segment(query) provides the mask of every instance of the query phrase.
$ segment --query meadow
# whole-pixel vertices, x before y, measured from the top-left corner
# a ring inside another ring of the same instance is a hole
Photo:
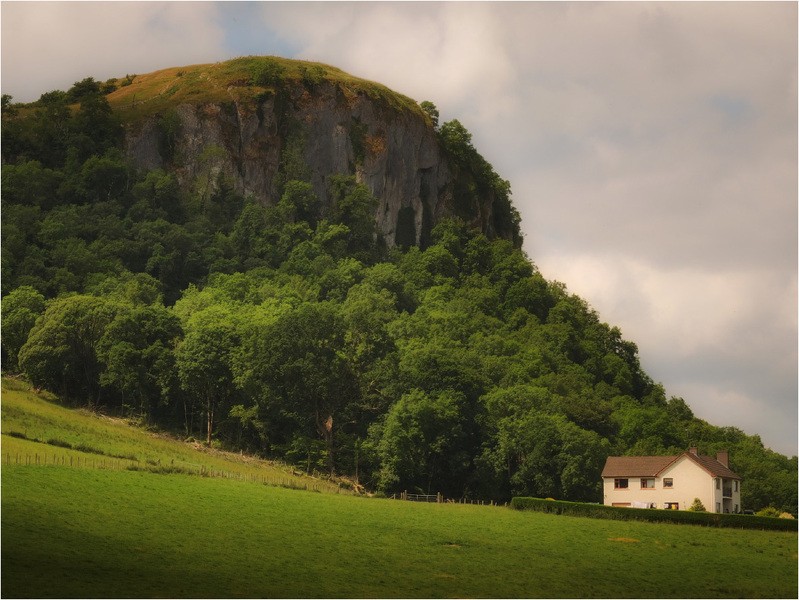
[[[55,396],[45,392],[33,393],[28,384],[5,376],[2,381],[2,465],[31,463],[100,466],[125,469],[129,467],[163,471],[168,470],[253,479],[275,485],[319,491],[344,492],[337,483],[304,475],[283,463],[258,459],[247,455],[209,449],[200,444],[183,442],[173,436],[132,426],[128,421],[82,409],[69,409],[57,403]]]
[[[797,597],[797,534],[613,521],[515,511],[502,507],[449,504],[423,504],[334,493],[317,493],[266,484],[256,478],[238,479],[120,469],[18,464],[7,460],[10,445],[26,444],[60,450],[56,447],[6,435],[26,425],[28,438],[59,437],[122,453],[131,452],[166,460],[173,448],[147,453],[146,442],[167,443],[165,439],[89,413],[71,411],[20,390],[6,390],[3,395],[2,538],[2,597],[724,597]],[[180,444],[186,463],[199,464],[206,460],[233,460],[196,450],[190,444]],[[241,468],[278,468],[265,463],[260,467],[243,462]]]

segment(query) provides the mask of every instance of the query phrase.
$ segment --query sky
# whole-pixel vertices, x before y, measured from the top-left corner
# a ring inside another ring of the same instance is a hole
[[[787,455],[797,455],[797,125],[797,4],[793,2],[564,3],[560,2],[323,2],[2,2],[0,87],[17,101],[33,101],[46,91],[65,88],[90,75],[100,80],[169,67],[220,61],[243,55],[272,55],[323,62],[439,107],[442,122],[456,118],[472,133],[474,146],[512,186],[513,200],[522,217],[525,251],[546,278],[562,282],[638,346],[643,369],[672,396],[683,397],[700,419],[760,435],[766,446]]]

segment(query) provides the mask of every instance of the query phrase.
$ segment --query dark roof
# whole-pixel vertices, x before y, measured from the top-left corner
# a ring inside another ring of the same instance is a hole
[[[713,457],[693,454],[689,451],[675,456],[614,456],[608,457],[602,472],[601,477],[655,477],[673,463],[684,455],[715,477],[741,479],[738,475]]]
[[[654,477],[670,464],[676,460],[677,456],[609,456],[602,472],[602,477]]]
[[[740,479],[740,476],[727,467],[720,463],[716,458],[703,455],[697,455],[687,452],[685,454],[691,459],[713,475],[718,477],[727,478]]]

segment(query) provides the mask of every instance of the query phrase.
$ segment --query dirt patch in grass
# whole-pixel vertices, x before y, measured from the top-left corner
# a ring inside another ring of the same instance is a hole
[[[609,540],[610,541],[626,543],[636,543],[640,542],[640,540],[632,538],[622,537],[618,537],[614,538],[608,538]]]

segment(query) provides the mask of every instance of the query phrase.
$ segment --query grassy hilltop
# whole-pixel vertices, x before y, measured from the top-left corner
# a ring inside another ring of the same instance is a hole
[[[124,121],[134,121],[142,117],[161,113],[181,103],[191,104],[237,102],[243,105],[254,104],[260,98],[286,85],[304,85],[310,89],[324,82],[339,85],[344,94],[365,94],[372,98],[379,98],[395,108],[422,114],[415,101],[380,84],[352,76],[337,68],[320,63],[285,59],[277,57],[251,56],[221,62],[168,68],[141,75],[130,75],[110,81],[117,89],[108,95],[109,104]]]
[[[796,597],[796,534],[608,521],[519,512],[499,507],[451,504],[433,505],[358,497],[337,493],[314,493],[277,487],[292,475],[273,464],[198,451],[190,445],[158,437],[115,420],[65,408],[25,390],[21,384],[4,380],[2,439],[2,596],[7,597],[716,597]],[[110,468],[113,454],[134,456],[147,465],[157,461],[242,473],[240,479]],[[16,454],[40,454],[40,466],[16,460]],[[31,438],[63,441],[61,446],[10,436],[11,432]],[[107,460],[106,468],[84,466],[93,457]],[[339,488],[318,483],[319,492],[336,492]],[[262,485],[262,475],[277,485]]]

